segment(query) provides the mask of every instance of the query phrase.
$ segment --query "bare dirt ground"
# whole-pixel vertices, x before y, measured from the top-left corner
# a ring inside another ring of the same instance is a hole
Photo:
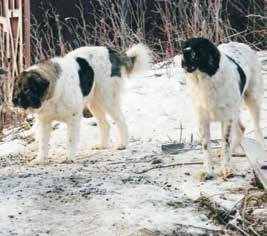
[[[186,90],[184,75],[179,67],[174,64],[159,68],[142,78],[128,79],[123,100],[124,112],[129,125],[130,137],[129,147],[122,151],[115,150],[116,130],[112,127],[110,148],[102,151],[91,151],[90,146],[96,143],[98,138],[98,130],[93,118],[83,120],[80,148],[76,162],[72,164],[59,164],[66,154],[66,132],[64,124],[55,123],[55,127],[50,144],[49,164],[44,166],[29,166],[28,162],[36,156],[36,143],[28,143],[26,137],[28,131],[20,132],[18,139],[14,137],[18,134],[13,129],[0,145],[0,235],[53,235],[128,236],[169,235],[220,235],[225,228],[214,224],[197,206],[194,202],[201,194],[205,194],[215,201],[230,209],[241,199],[249,188],[253,173],[246,157],[233,157],[232,161],[236,176],[226,181],[218,177],[206,182],[200,182],[196,177],[202,167],[197,163],[201,161],[201,151],[197,145],[198,138],[195,117],[191,107],[191,102]],[[162,153],[161,145],[175,142],[194,143],[195,150],[173,155]],[[267,90],[263,107],[262,126],[266,135],[267,125]],[[247,136],[252,134],[252,128],[248,112],[244,110],[243,115]],[[218,131],[218,125],[214,124],[212,128],[212,136],[214,140],[220,137]],[[181,163],[191,163],[196,163],[191,165],[176,165],[163,168],[157,167]],[[226,235],[238,235],[227,230]],[[214,158],[218,170],[218,159]]]

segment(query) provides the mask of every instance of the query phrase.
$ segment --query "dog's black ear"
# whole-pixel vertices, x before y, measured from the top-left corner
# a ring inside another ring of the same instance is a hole
[[[30,73],[29,84],[33,91],[34,90],[39,95],[43,95],[47,89],[49,85],[49,81],[45,78],[42,77],[38,72],[32,71]]]

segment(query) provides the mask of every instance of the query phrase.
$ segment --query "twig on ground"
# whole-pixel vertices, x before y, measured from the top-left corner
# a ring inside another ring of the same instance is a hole
[[[138,174],[142,174],[150,171],[154,169],[161,169],[165,168],[178,166],[191,165],[201,165],[204,163],[202,162],[186,162],[184,163],[177,163],[166,165],[160,165],[149,168],[141,171],[135,172],[133,173]]]
[[[127,164],[132,164],[145,163],[149,163],[153,160],[142,160],[138,161],[125,161],[115,162],[107,163],[110,165]]]

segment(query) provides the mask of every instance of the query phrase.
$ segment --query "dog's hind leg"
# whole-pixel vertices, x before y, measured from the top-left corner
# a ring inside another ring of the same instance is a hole
[[[116,144],[116,149],[119,150],[125,149],[128,143],[128,130],[124,115],[123,114],[121,108],[121,97],[122,89],[121,78],[117,78],[117,81],[115,77],[110,78],[114,81],[112,88],[114,89],[110,90],[109,91],[109,96],[107,95],[103,100],[103,108],[104,106],[106,112],[109,114],[116,124],[118,131],[119,137],[119,141],[117,145]]]
[[[253,67],[253,76],[251,79],[247,89],[244,96],[244,100],[250,112],[252,119],[253,122],[255,139],[256,139],[258,143],[264,147],[264,139],[260,126],[261,106],[262,104],[264,93],[263,79],[261,73],[261,65],[260,63],[255,61],[255,65]]]
[[[246,94],[244,99],[246,104],[249,109],[250,113],[252,117],[254,127],[255,137],[258,143],[262,145],[263,148],[264,146],[264,139],[260,126],[260,115],[261,111],[260,110],[261,104],[261,100],[256,98],[248,93],[249,94]]]
[[[97,101],[97,99],[95,99],[91,101],[88,106],[91,112],[95,118],[99,128],[100,132],[100,142],[92,147],[92,149],[103,149],[107,148],[109,135],[110,126],[106,118],[106,113],[104,109]]]
[[[115,104],[111,107],[107,107],[107,111],[114,121],[116,123],[119,135],[119,141],[116,147],[117,150],[121,150],[125,149],[128,143],[128,130],[126,122],[124,116],[122,112],[119,104]]]
[[[113,77],[109,78],[109,86],[105,87],[103,87],[101,91],[96,89],[95,94],[95,95],[90,102],[91,103],[97,102],[99,108],[100,105],[101,107],[101,111],[99,110],[98,109],[97,113],[101,112],[102,115],[97,115],[102,117],[102,124],[105,130],[108,124],[105,121],[105,116],[103,116],[103,114],[107,113],[113,119],[116,124],[118,130],[119,136],[119,141],[116,147],[116,149],[120,150],[125,149],[128,143],[128,131],[124,116],[121,110],[121,96],[123,88],[123,79],[119,77]],[[95,117],[94,111],[89,106],[89,108]]]
[[[241,143],[245,130],[245,128],[242,123],[240,119],[237,120],[237,121],[233,123],[233,135],[231,145],[231,152],[232,154]]]

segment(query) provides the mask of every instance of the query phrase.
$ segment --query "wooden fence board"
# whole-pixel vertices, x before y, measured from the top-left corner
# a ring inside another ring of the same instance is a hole
[[[29,39],[30,35],[29,31],[30,23],[29,17],[30,11],[29,4],[30,0],[0,0],[0,67],[4,68],[8,72],[7,76],[0,81],[0,137],[2,129],[8,126],[15,125],[17,121],[21,120],[23,116],[16,114],[9,108],[8,104],[11,99],[11,96],[13,88],[13,79],[16,75],[22,71],[26,64],[28,67],[30,63],[30,43]],[[24,35],[24,29],[28,29],[26,30],[27,36]],[[26,12],[26,17],[24,16],[24,12]]]
[[[255,140],[246,138],[242,141],[242,146],[250,163],[254,170],[257,176],[263,185],[266,190],[267,188],[267,154],[266,152]]]

